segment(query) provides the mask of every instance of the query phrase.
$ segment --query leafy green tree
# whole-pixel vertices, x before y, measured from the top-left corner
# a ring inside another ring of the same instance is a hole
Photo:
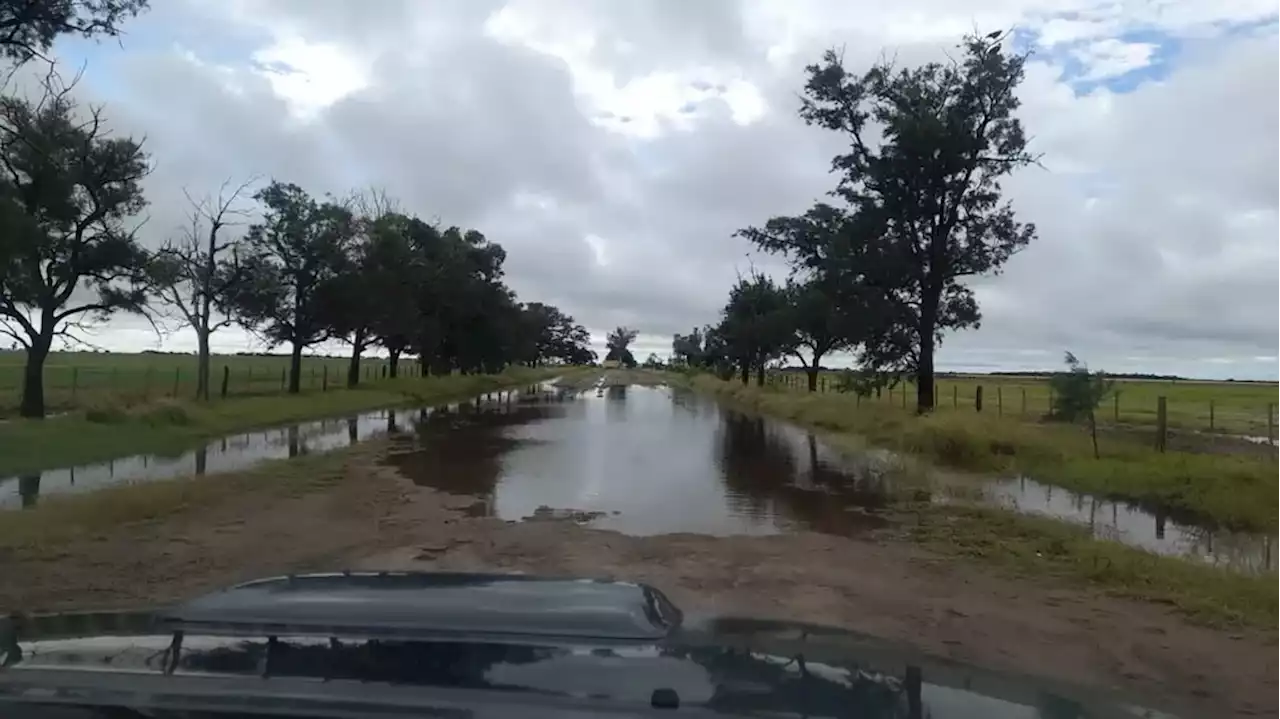
[[[1020,120],[1014,115],[1020,104],[1016,90],[1024,75],[1025,56],[1005,52],[1002,33],[966,37],[961,59],[903,69],[884,61],[860,76],[848,73],[836,51],[827,52],[820,63],[808,67],[801,116],[806,122],[845,134],[849,150],[833,158],[832,169],[842,175],[836,193],[848,203],[850,213],[877,230],[855,235],[866,243],[854,252],[872,271],[871,278],[901,300],[897,312],[903,316],[908,354],[897,341],[886,344],[880,361],[908,363],[917,380],[917,410],[923,412],[935,407],[934,354],[944,330],[976,326],[981,318],[973,294],[962,282],[965,277],[998,272],[1005,261],[1035,238],[1035,226],[1017,221],[1011,204],[1002,200],[1000,180],[1015,169],[1034,163]],[[868,124],[873,122],[880,139],[875,141]]]
[[[253,196],[263,207],[262,222],[251,225],[244,241],[245,255],[241,265],[245,280],[230,297],[230,303],[241,324],[260,334],[271,345],[290,344],[291,352],[288,392],[297,393],[300,389],[302,351],[307,347],[334,338],[334,323],[325,310],[331,307],[332,284],[352,269],[351,251],[358,229],[351,209],[332,201],[319,203],[296,184],[274,181]]]
[[[24,63],[36,57],[43,57],[58,37],[64,35],[77,35],[87,38],[100,36],[115,37],[120,34],[120,23],[148,9],[149,0],[0,0],[0,54],[17,63]]]
[[[748,383],[752,369],[756,371],[758,385],[763,386],[766,362],[790,352],[794,345],[795,335],[787,292],[770,278],[758,273],[746,278],[741,278],[731,290],[717,332],[723,340],[727,354],[738,368],[743,385]]]
[[[49,90],[39,103],[13,97],[0,98],[0,332],[13,338],[27,351],[20,410],[22,417],[44,418],[43,368],[56,336],[75,338],[72,332],[90,322],[103,320],[119,311],[142,313],[147,301],[142,274],[146,255],[135,240],[132,220],[146,205],[140,181],[149,173],[148,159],[137,140],[109,135],[100,109],[79,109],[65,90]]]
[[[638,335],[638,331],[621,325],[608,334],[606,344],[608,350],[605,359],[607,361],[617,361],[630,368],[635,367],[637,363],[628,347]]]
[[[1050,418],[1073,423],[1087,418],[1090,429],[1095,459],[1099,456],[1096,427],[1096,407],[1115,390],[1115,383],[1102,371],[1092,372],[1070,352],[1066,352],[1064,359],[1067,370],[1050,375],[1049,382],[1054,397]]]

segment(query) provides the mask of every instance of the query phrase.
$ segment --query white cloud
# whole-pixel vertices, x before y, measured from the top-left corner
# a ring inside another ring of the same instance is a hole
[[[834,185],[826,169],[842,138],[804,125],[795,115],[804,66],[830,46],[844,46],[847,64],[858,69],[888,51],[904,64],[937,58],[963,32],[1017,27],[1030,33],[1038,48],[1021,91],[1023,119],[1044,164],[1009,179],[1006,189],[1022,216],[1037,223],[1041,237],[998,276],[975,282],[986,313],[982,329],[948,337],[939,360],[952,368],[1051,366],[1068,347],[1098,367],[1213,374],[1276,375],[1278,138],[1275,6],[1271,2],[988,0],[963,6],[938,0],[855,6],[830,0],[727,2],[568,0],[391,0],[359,9],[341,0],[242,0],[226,5],[186,1],[152,10],[130,32],[163,37],[198,11],[204,35],[243,50],[202,57],[196,50],[151,54],[102,46],[86,80],[89,90],[126,98],[108,109],[121,127],[147,134],[159,167],[151,185],[153,233],[181,221],[181,186],[214,187],[227,176],[268,175],[299,181],[317,193],[377,182],[422,215],[479,228],[508,249],[508,279],[523,298],[556,303],[602,336],[617,323],[640,328],[642,354],[665,349],[671,333],[712,321],[735,275],[753,265],[782,272],[776,260],[755,253],[732,232],[774,214],[799,212]],[[1178,40],[1161,79],[1124,92],[1078,84],[1122,75],[1151,64],[1164,37]],[[123,319],[100,342],[121,347],[151,343],[136,324]],[[228,331],[218,346],[238,350],[246,337]],[[1086,71],[1064,80],[1068,59]],[[165,345],[191,348],[182,334]],[[1261,22],[1262,30],[1230,31]]]

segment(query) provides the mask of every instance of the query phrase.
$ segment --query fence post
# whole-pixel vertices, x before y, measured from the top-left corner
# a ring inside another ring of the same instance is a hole
[[[78,383],[78,367],[72,367],[71,386],[71,397],[73,403],[76,400]]]
[[[1212,431],[1215,429],[1215,403],[1213,399],[1209,399],[1209,430]]]
[[[983,385],[977,385],[975,389],[975,411],[980,413],[983,408]]]
[[[174,377],[173,384],[172,397],[176,399],[179,393],[180,375],[180,367],[175,367]]]
[[[1157,450],[1162,453],[1166,450],[1167,427],[1167,401],[1165,396],[1159,396],[1157,402],[1157,417],[1156,440],[1155,445]]]
[[[309,375],[310,379],[309,384],[309,388],[314,388],[315,384],[316,376],[315,366],[313,364],[310,369]]]
[[[1026,388],[1022,386],[1021,392],[1020,416],[1025,417],[1027,408],[1027,397]]]
[[[323,368],[322,391],[327,391],[328,377],[327,363]]]
[[[902,398],[901,405],[904,410],[907,406],[907,386],[905,382],[902,385]]]
[[[225,399],[228,395],[230,369],[228,365],[224,365],[223,374],[221,383],[220,394],[221,398]]]
[[[280,388],[283,392],[286,386],[286,370],[282,366],[280,374]]]
[[[958,407],[958,385],[953,385],[953,408]]]
[[[1268,443],[1274,446],[1275,442],[1275,423],[1273,415],[1275,406],[1274,403],[1268,403],[1267,408],[1267,421]]]
[[[997,385],[997,415],[1002,417],[1003,411],[1002,386]]]
[[[1113,421],[1118,424],[1119,422],[1119,413],[1120,391],[1116,390],[1113,395]]]

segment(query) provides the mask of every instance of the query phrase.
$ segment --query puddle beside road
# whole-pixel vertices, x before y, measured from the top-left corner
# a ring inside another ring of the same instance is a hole
[[[234,434],[210,442],[201,447],[172,455],[145,454],[129,456],[107,461],[0,478],[0,510],[34,506],[43,495],[86,492],[114,485],[246,470],[269,460],[285,459],[324,452],[402,431],[410,431],[419,419],[432,410],[410,409],[383,409],[356,414],[348,417],[317,420],[288,426]],[[447,408],[456,411],[463,405],[472,408],[482,405],[526,402],[533,398],[558,397],[559,393],[547,384],[527,388],[488,393],[467,401],[451,403]]]

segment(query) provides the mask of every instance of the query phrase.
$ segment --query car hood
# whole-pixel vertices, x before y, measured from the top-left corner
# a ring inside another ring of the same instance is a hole
[[[614,706],[699,708],[729,715],[885,718],[1089,719],[1176,716],[1141,702],[1048,680],[1002,673],[926,655],[902,645],[843,630],[804,623],[735,617],[683,615],[656,590],[639,584],[466,575],[397,574],[411,585],[425,576],[431,584],[394,600],[358,608],[337,574],[311,584],[293,578],[265,580],[275,599],[265,602],[236,588],[172,609],[136,612],[72,613],[19,618],[0,628],[0,700],[71,683],[83,689],[116,680],[183,683],[168,694],[199,690],[213,680],[244,679],[236,694],[251,702],[250,693],[301,681],[338,693],[346,682],[363,687],[362,701],[391,700],[394,691],[475,690]],[[428,595],[435,600],[434,609],[404,602]],[[507,596],[496,595],[498,585],[510,582]],[[386,685],[383,692],[368,692],[370,682]],[[381,582],[375,590],[383,598],[387,585]],[[422,617],[411,625],[397,617]],[[287,586],[307,586],[291,595]]]

